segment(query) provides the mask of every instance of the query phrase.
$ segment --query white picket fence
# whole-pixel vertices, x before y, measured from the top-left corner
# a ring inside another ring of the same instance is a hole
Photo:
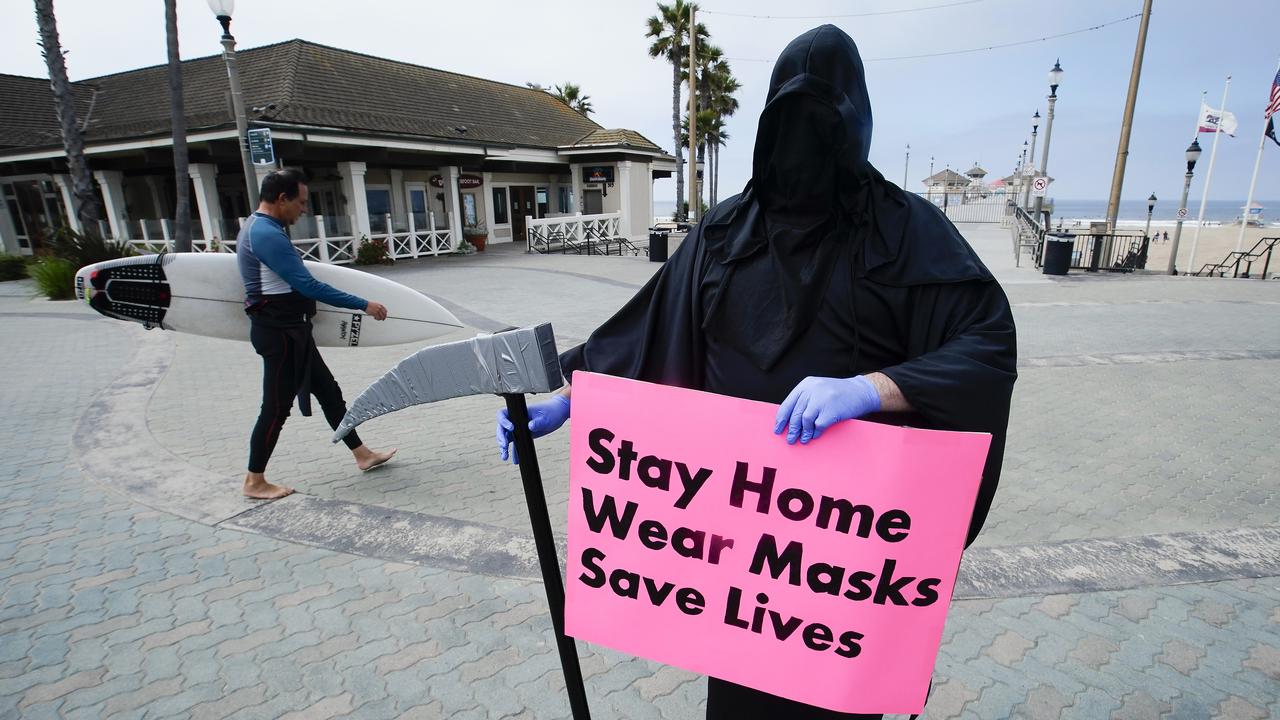
[[[540,246],[544,252],[551,243],[583,244],[609,238],[614,238],[620,236],[621,212],[603,214],[566,216],[537,219],[526,216],[526,239],[527,251],[533,251]]]
[[[310,216],[294,228],[295,233],[305,227],[305,234],[313,237],[294,238],[290,241],[299,251],[304,259],[338,265],[353,263],[358,249],[357,236],[353,231],[347,230],[330,235],[329,224],[342,228],[351,226],[349,218],[340,218],[338,223],[326,222],[325,216]],[[454,252],[452,233],[448,228],[423,230],[416,229],[412,215],[408,219],[408,229],[404,231],[394,230],[390,215],[386,215],[385,232],[371,233],[369,240],[385,240],[391,257],[395,259],[416,258]],[[137,222],[143,238],[125,240],[126,244],[139,253],[150,254],[173,251],[173,241],[168,220],[148,220]],[[213,241],[192,238],[192,250],[196,252],[235,252],[236,242],[233,238]],[[104,236],[111,236],[104,226]]]
[[[395,231],[391,214],[384,215],[384,232],[370,234],[370,240],[385,240],[390,256],[395,259],[435,256],[454,251],[452,232],[447,228],[435,228],[434,215],[429,215],[427,224],[429,229],[417,229],[414,216],[411,212],[407,218],[408,228],[403,231]]]

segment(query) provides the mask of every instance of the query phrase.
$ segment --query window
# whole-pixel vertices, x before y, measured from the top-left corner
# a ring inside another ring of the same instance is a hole
[[[474,193],[464,193],[461,195],[463,208],[463,222],[464,226],[474,226],[478,224],[478,216],[476,202],[476,197]]]
[[[391,193],[389,188],[381,188],[367,187],[366,193],[370,230],[375,233],[383,233],[387,231],[386,215],[391,212]]]
[[[494,220],[495,224],[507,224],[510,222],[508,214],[508,203],[507,188],[503,187],[495,187],[492,192],[494,207]]]
[[[559,212],[564,213],[574,213],[573,202],[572,188],[568,186],[559,186]]]
[[[542,218],[547,216],[549,209],[549,192],[547,187],[538,187],[536,190],[536,197],[537,213],[536,217]]]

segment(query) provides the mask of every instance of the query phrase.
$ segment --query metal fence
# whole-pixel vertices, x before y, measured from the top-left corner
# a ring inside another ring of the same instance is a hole
[[[954,223],[1003,223],[1010,210],[1010,204],[1003,193],[982,193],[970,191],[926,192],[916,193],[922,198],[936,206],[940,210]]]
[[[1069,267],[1073,269],[1091,271],[1130,272],[1146,268],[1149,245],[1149,238],[1141,233],[1090,233],[1080,234],[1054,232],[1057,236],[1073,235],[1073,246]],[[1043,253],[1044,245],[1042,242],[1035,250],[1034,254],[1036,267],[1043,267]]]

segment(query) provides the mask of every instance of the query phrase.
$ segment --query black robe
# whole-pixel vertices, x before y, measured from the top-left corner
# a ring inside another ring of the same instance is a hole
[[[1000,475],[1012,388],[1017,375],[1014,319],[1003,291],[960,234],[935,206],[888,183],[867,161],[871,132],[871,109],[856,45],[841,31],[828,24],[793,40],[777,61],[757,135],[752,178],[744,192],[717,205],[656,274],[621,310],[560,359],[566,376],[584,370],[778,404],[806,376],[847,377],[881,371],[898,385],[914,412],[880,413],[865,419],[924,428],[988,432],[993,438],[974,508],[957,508],[971,516],[966,546],[976,537],[987,515]],[[801,706],[765,712],[761,693],[712,680],[708,716],[746,718],[781,712],[789,717],[849,717]]]

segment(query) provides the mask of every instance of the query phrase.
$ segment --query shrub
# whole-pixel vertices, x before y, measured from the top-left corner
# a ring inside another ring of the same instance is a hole
[[[23,279],[28,277],[26,261],[23,257],[0,253],[0,281],[5,281]]]
[[[387,244],[386,239],[377,239],[371,240],[365,239],[360,245],[354,264],[361,265],[393,264],[394,260],[390,255]]]
[[[71,261],[64,258],[50,257],[38,261],[29,267],[29,271],[31,276],[35,281],[40,291],[50,300],[64,300],[74,298],[74,279],[78,268]]]
[[[54,231],[49,238],[48,246],[53,255],[70,261],[76,269],[98,262],[137,255],[127,244],[107,241],[96,234],[77,233],[64,225]]]

